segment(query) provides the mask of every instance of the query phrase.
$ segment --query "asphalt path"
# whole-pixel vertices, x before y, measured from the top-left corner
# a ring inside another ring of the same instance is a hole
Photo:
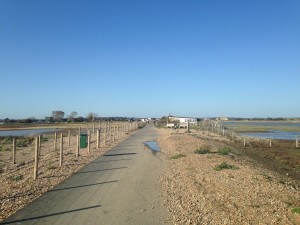
[[[165,160],[161,153],[156,153],[145,147],[144,142],[155,140],[157,137],[156,128],[151,124],[139,130],[119,145],[87,165],[51,190],[1,223],[2,224],[49,224],[53,225],[72,224],[72,225],[95,224],[115,225],[122,224],[147,224],[151,225],[158,224],[169,224],[165,222],[169,214],[163,205],[163,201],[158,187],[157,180],[163,171],[165,166]]]

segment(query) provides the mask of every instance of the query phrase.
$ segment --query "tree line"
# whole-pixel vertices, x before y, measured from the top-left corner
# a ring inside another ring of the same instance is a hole
[[[135,120],[135,118],[121,117],[99,117],[97,113],[90,112],[85,116],[87,117],[78,116],[78,113],[75,111],[71,112],[69,115],[65,116],[66,115],[64,111],[58,110],[54,110],[56,111],[52,111],[51,115],[47,116],[43,119],[37,119],[34,117],[32,117],[24,119],[11,119],[7,118],[0,120],[0,122],[5,123],[49,123],[66,122],[70,122],[68,123],[75,122],[85,122],[104,121],[131,121]]]

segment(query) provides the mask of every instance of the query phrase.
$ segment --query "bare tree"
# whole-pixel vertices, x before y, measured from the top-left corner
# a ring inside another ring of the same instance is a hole
[[[62,111],[52,111],[52,116],[54,120],[54,121],[61,122],[63,120],[65,113]]]
[[[89,114],[88,112],[87,119],[90,123],[91,122],[95,120],[98,115],[96,113],[90,112]]]
[[[71,113],[68,117],[68,121],[74,122],[75,119],[78,114],[76,111],[75,111],[71,112]]]

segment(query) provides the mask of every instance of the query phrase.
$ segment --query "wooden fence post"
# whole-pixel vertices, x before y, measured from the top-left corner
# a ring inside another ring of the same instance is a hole
[[[16,162],[16,140],[17,139],[13,138],[13,159],[12,157],[13,161],[13,164],[17,163]]]
[[[36,180],[38,176],[38,159],[39,161],[38,152],[38,137],[36,137],[35,140],[35,156],[34,171],[34,177],[33,175],[34,180]]]
[[[79,137],[81,136],[77,135],[77,143],[76,154],[76,158],[80,157],[79,156],[79,150],[80,145],[79,141],[80,143]]]
[[[87,140],[88,144],[87,142],[88,147],[87,145],[88,149],[88,153],[90,153],[90,132],[88,132],[87,135]]]
[[[104,125],[104,139],[103,137],[104,143],[104,148],[106,145],[106,122]]]
[[[54,150],[56,150],[56,146],[57,138],[57,133],[55,131],[54,138]]]
[[[244,148],[246,145],[246,141],[244,136]]]
[[[95,134],[95,123],[93,123],[93,134]]]
[[[68,135],[68,146],[70,146],[70,140],[71,132],[69,128]]]
[[[59,163],[60,167],[62,167],[63,161],[63,135],[61,132],[61,135],[60,140],[61,138],[60,145],[60,165]]]
[[[298,137],[296,135],[296,148],[298,148],[299,147],[298,142]]]
[[[270,138],[269,143],[270,149],[272,146],[272,139]]]
[[[41,135],[39,135],[38,138],[38,155],[40,158],[41,150]]]
[[[98,129],[97,132],[97,149],[101,148],[100,147],[100,129]]]

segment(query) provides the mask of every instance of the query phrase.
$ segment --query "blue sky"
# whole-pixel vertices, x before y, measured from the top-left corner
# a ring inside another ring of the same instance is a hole
[[[300,117],[300,1],[296,0],[244,0],[199,0],[189,1],[169,0],[135,1],[35,0],[0,0],[0,80],[1,84],[0,103],[0,118],[26,118],[30,117],[43,118],[55,110],[62,110],[67,115],[74,111],[84,118],[90,111],[102,116],[160,117],[171,113],[175,115],[197,117],[218,116],[241,117]]]

